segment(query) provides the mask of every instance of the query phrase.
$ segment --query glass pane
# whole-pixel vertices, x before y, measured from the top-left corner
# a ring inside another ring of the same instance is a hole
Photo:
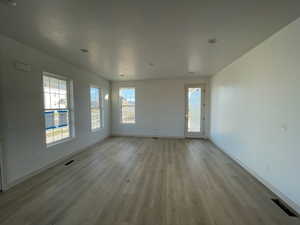
[[[91,117],[91,129],[93,130],[97,129],[101,127],[101,112],[100,105],[101,93],[100,88],[91,87],[90,90],[90,95]]]
[[[91,105],[91,108],[99,108],[100,106],[100,92],[99,88],[90,88]]]
[[[55,93],[51,95],[52,107],[53,108],[59,108],[59,94]],[[56,90],[55,91],[56,93]]]
[[[62,139],[70,137],[69,124],[69,111],[67,110],[46,110],[44,113],[45,118],[46,136],[46,143],[49,144],[53,142],[58,141]]]
[[[134,107],[135,107],[134,105],[126,104],[125,103],[122,107],[122,119],[123,123],[134,123],[135,121],[135,111]]]
[[[70,137],[69,115],[68,102],[68,97],[67,82],[66,80],[44,75],[43,78],[44,100],[44,109],[46,136],[46,143],[48,144]]]
[[[67,86],[67,81],[47,76],[43,76],[44,90],[44,103],[45,109],[64,109],[68,107]]]
[[[67,95],[65,94],[60,94],[59,97],[59,108],[62,109],[67,108]]]
[[[67,100],[67,82],[64,80],[59,80],[59,108],[62,109],[67,108],[68,103]]]
[[[50,87],[52,90],[52,92],[58,94],[59,92],[59,80],[55,78],[49,78],[51,79],[50,82]]]
[[[121,122],[124,123],[135,123],[135,89],[133,88],[121,88],[119,94],[121,106]]]
[[[60,93],[62,94],[66,94],[67,90],[66,81],[64,80],[60,80],[59,85]]]
[[[201,88],[188,88],[188,132],[201,132]]]
[[[100,123],[101,125],[100,121],[101,123],[100,119],[101,117],[100,110],[99,108],[97,109],[91,109],[91,123],[92,129],[96,129],[100,128]]]

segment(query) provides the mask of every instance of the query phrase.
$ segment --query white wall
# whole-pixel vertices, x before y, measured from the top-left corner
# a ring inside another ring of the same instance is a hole
[[[152,136],[169,137],[184,137],[184,132],[185,122],[184,118],[185,112],[185,84],[208,84],[208,79],[202,78],[204,79],[188,79],[166,80],[129,81],[127,82],[112,82],[112,114],[113,118],[112,131],[113,136],[114,135]],[[120,123],[120,112],[118,98],[119,87],[136,87],[136,123],[126,125]],[[209,128],[208,117],[209,113],[208,112],[209,107],[208,102],[209,93],[209,84],[207,89],[206,100],[207,108],[206,115],[207,113],[206,134]]]
[[[300,165],[299,161],[300,157],[299,139],[300,129],[300,46],[300,18],[242,57],[213,77],[211,83],[212,90],[211,105],[211,140],[230,155],[235,158],[252,172],[261,178],[263,182],[288,201],[295,209],[300,210],[300,181],[299,177]]]
[[[28,175],[70,154],[80,150],[92,144],[97,142],[110,135],[110,110],[109,101],[104,101],[104,127],[101,131],[92,133],[90,129],[89,92],[89,85],[93,84],[103,88],[105,93],[109,93],[110,83],[96,75],[82,70],[26,46],[6,37],[0,36],[0,45],[1,93],[2,97],[1,114],[1,131],[0,135],[4,137],[4,165],[6,173],[6,180],[8,187]],[[74,81],[75,125],[76,137],[70,141],[56,145],[50,148],[46,148],[44,133],[43,112],[43,102],[41,77],[43,71],[54,73],[70,78]],[[26,72],[16,70],[14,66],[15,61],[23,62],[31,65],[31,72]]]

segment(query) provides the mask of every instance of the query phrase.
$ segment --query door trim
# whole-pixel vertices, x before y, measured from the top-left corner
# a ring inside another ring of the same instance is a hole
[[[185,102],[185,111],[184,116],[185,124],[184,128],[185,130],[184,132],[185,138],[205,138],[205,121],[206,117],[205,108],[205,102],[206,89],[206,85],[202,83],[198,84],[186,84],[184,90],[185,88],[184,92],[185,98],[184,96]],[[201,132],[199,133],[194,133],[188,132],[188,122],[187,118],[188,110],[188,88],[192,88],[194,87],[200,87],[201,89]]]
[[[0,191],[4,191],[6,188],[4,181],[4,166],[3,151],[3,140],[0,136]]]

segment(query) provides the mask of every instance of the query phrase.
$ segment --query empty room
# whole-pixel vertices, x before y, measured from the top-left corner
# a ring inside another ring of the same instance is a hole
[[[300,49],[300,1],[292,0],[225,0],[130,0],[0,0],[0,225],[300,225]]]

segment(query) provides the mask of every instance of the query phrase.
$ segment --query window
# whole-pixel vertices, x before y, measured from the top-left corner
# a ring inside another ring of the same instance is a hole
[[[121,111],[121,123],[127,124],[131,124],[135,123],[135,88],[120,88],[119,91],[119,95]]]
[[[96,87],[90,87],[90,102],[91,120],[91,130],[93,131],[98,129],[102,127],[102,121],[101,119],[102,115],[101,110],[102,106],[101,95],[101,89]]]
[[[45,130],[46,136],[46,144],[51,144],[68,138],[71,136],[70,121],[70,111],[71,113],[70,106],[70,82],[63,78],[58,78],[58,76],[51,75],[47,73],[43,73],[43,82],[44,104]]]

